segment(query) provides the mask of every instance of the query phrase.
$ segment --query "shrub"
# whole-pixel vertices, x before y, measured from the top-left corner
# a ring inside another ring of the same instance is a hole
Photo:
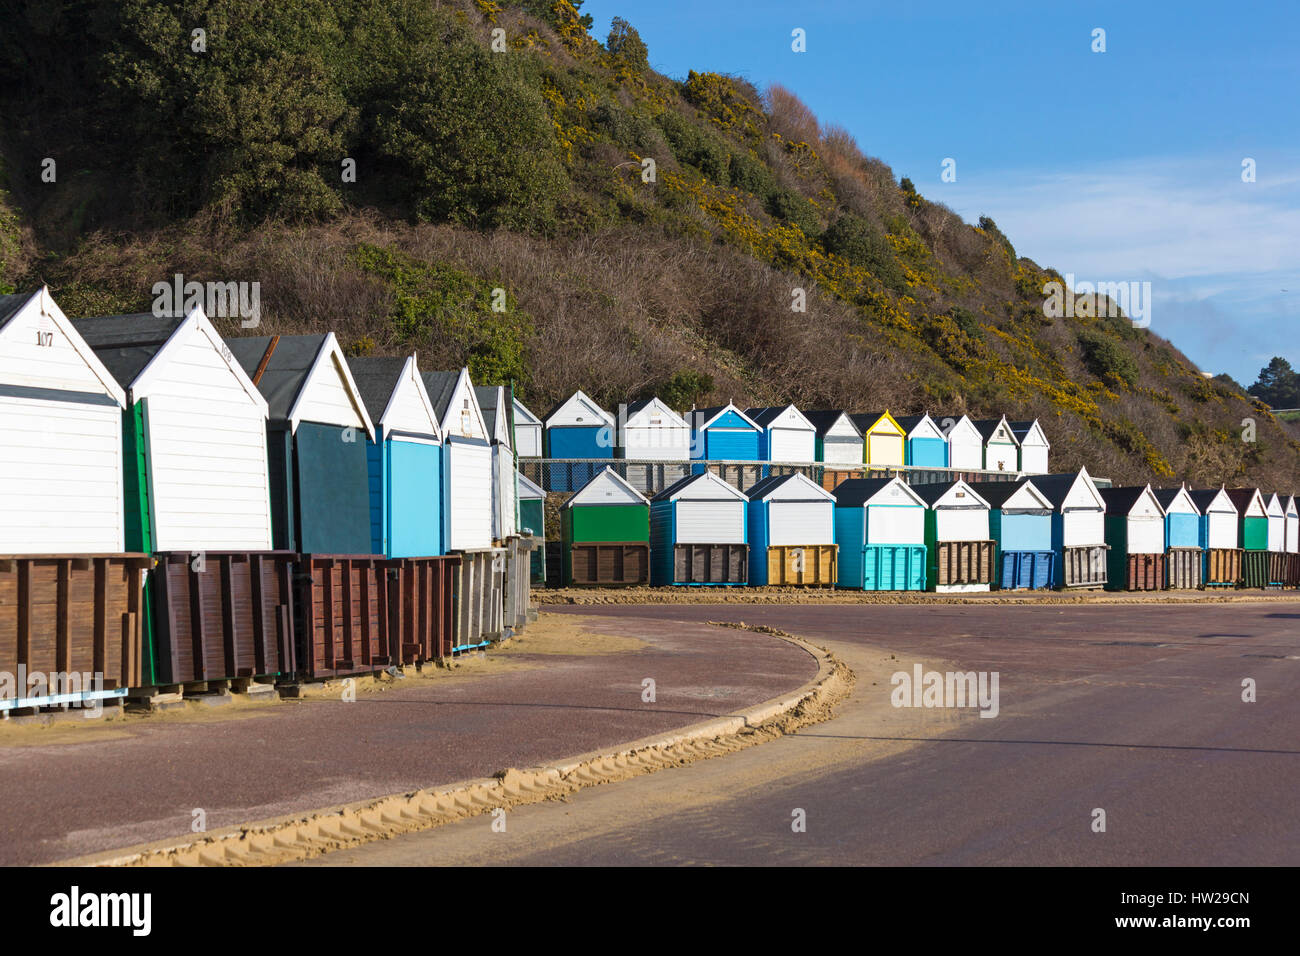
[[[1082,351],[1084,364],[1091,373],[1103,382],[1123,385],[1131,388],[1137,384],[1138,368],[1135,358],[1120,343],[1110,336],[1093,329],[1084,329],[1077,334],[1077,340]]]
[[[701,400],[714,389],[714,381],[711,375],[692,370],[681,370],[655,389],[654,393],[671,408],[681,410],[687,409]]]
[[[887,239],[866,220],[851,213],[844,213],[822,234],[821,241],[827,252],[841,256],[854,265],[865,268],[889,288],[902,293],[906,288],[906,277]]]
[[[795,225],[807,236],[811,238],[817,236],[820,231],[820,222],[817,211],[810,201],[795,191],[783,188],[774,190],[768,197],[766,207],[769,214]]]

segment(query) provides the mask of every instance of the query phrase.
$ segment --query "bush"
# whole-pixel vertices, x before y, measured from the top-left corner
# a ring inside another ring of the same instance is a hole
[[[786,221],[800,228],[807,237],[814,238],[820,233],[820,220],[816,209],[809,200],[793,190],[778,188],[769,194],[766,204],[767,211],[773,216]]]
[[[714,389],[714,381],[711,375],[691,370],[684,370],[676,373],[670,378],[658,386],[654,393],[672,409],[684,410],[699,402]]]
[[[658,125],[663,132],[678,162],[694,166],[710,180],[720,185],[728,185],[730,152],[721,139],[701,129],[699,125],[674,110],[667,110],[657,118]]]
[[[1082,352],[1084,364],[1091,373],[1104,382],[1132,387],[1138,383],[1138,367],[1135,359],[1119,342],[1110,336],[1093,329],[1086,329],[1078,332],[1077,339]]]
[[[906,277],[887,239],[867,221],[851,213],[844,213],[822,234],[821,241],[827,252],[843,257],[852,264],[866,269],[889,288],[902,293],[906,288]]]
[[[737,152],[730,155],[728,163],[728,178],[731,186],[763,199],[770,195],[776,188],[775,180],[769,167],[760,160],[748,152]]]

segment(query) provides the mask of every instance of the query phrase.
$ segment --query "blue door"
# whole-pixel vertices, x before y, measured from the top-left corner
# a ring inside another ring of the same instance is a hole
[[[388,556],[393,557],[418,557],[443,555],[441,500],[441,448],[437,445],[395,440],[387,441],[389,461],[388,486]]]

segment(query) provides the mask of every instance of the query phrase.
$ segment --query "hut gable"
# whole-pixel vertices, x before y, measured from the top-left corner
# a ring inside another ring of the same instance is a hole
[[[466,367],[457,371],[430,371],[421,373],[433,408],[436,415],[445,441],[467,440],[488,443],[490,434]]]
[[[491,442],[511,449],[509,410],[505,386],[475,386],[474,390]]]
[[[853,422],[864,436],[877,435],[883,435],[905,437],[906,433],[896,419],[887,410],[883,412],[857,413],[850,416]]]
[[[521,472],[516,472],[518,485],[518,496],[520,501],[544,501],[546,496],[545,491],[538,485]]]
[[[1165,514],[1187,514],[1199,516],[1201,512],[1187,488],[1185,485],[1175,488],[1152,489]]]
[[[815,429],[818,437],[824,440],[828,438],[836,438],[861,441],[862,433],[847,412],[840,410],[815,410],[802,413]]]
[[[1269,517],[1274,518],[1281,518],[1285,516],[1285,509],[1281,499],[1278,494],[1274,493],[1266,498],[1266,510]]]
[[[990,508],[999,510],[1006,514],[1034,512],[1049,512],[1053,510],[1053,503],[1030,479],[1022,479],[1018,481],[995,481],[971,483],[971,487],[989,503]]]
[[[749,500],[746,495],[711,472],[705,472],[685,477],[665,488],[651,499],[655,502],[666,501],[698,500],[716,501],[737,500],[743,502]]]
[[[1022,446],[1029,445],[1050,448],[1050,444],[1037,419],[1029,421],[1018,421],[1008,422],[1012,435],[1018,444]]]
[[[46,287],[37,292],[0,296],[0,385],[13,389],[26,389],[82,395],[78,400],[90,403],[107,403],[122,407],[127,403],[125,393],[113,374],[80,335],[50,295]]]
[[[545,428],[570,427],[589,427],[614,426],[615,422],[613,416],[603,409],[582,391],[578,390],[566,400],[558,405],[545,417]]]
[[[1218,514],[1231,514],[1235,518],[1237,514],[1237,509],[1227,491],[1222,487],[1218,489],[1192,489],[1188,493],[1199,513],[1206,515],[1213,513]]]
[[[835,495],[799,472],[786,475],[768,477],[751,486],[747,494],[750,501],[836,501]]]
[[[982,469],[984,462],[984,442],[983,437],[970,418],[964,414],[955,419],[950,416],[939,418],[938,423],[947,436],[949,448],[949,466],[955,469]]]
[[[763,430],[762,450],[766,459],[771,461],[812,462],[815,457],[816,428],[793,404],[781,407],[750,408],[745,414]]]
[[[914,489],[931,509],[956,508],[978,508],[986,511],[990,509],[990,504],[970,485],[961,479],[951,482],[941,482],[918,485]]]
[[[379,442],[389,437],[399,436],[441,441],[441,430],[416,364],[416,356],[354,358],[350,364],[352,374],[372,421],[376,426]]]
[[[226,342],[232,353],[266,399],[272,423],[287,423],[294,432],[302,422],[362,429],[370,439],[374,440],[374,428],[337,339],[332,332],[322,335],[305,335],[235,338]]]
[[[899,478],[849,479],[839,484],[834,491],[837,507],[850,508],[879,505],[893,505],[926,507],[927,503],[914,488]]]
[[[543,449],[542,433],[543,427],[541,420],[524,405],[516,395],[513,400],[514,434],[515,448],[518,455],[522,457],[541,457]]]
[[[657,397],[635,402],[620,409],[620,424],[619,445],[625,458],[686,460],[690,456],[691,436],[690,425]]]
[[[694,409],[691,415],[691,425],[697,431],[714,428],[727,429],[750,429],[761,432],[762,427],[731,403],[724,406]]]
[[[1100,494],[1105,504],[1107,516],[1119,516],[1129,518],[1164,518],[1164,512],[1155,494],[1149,485],[1144,486],[1118,487],[1100,489]]]
[[[1237,489],[1228,489],[1226,493],[1236,508],[1239,516],[1245,518],[1267,518],[1267,509],[1262,494],[1258,488],[1241,488]]]
[[[563,507],[568,508],[580,506],[618,505],[645,505],[650,502],[611,468],[606,467],[564,503]]]
[[[220,401],[228,408],[248,407],[264,418],[268,415],[268,404],[200,307],[194,309],[183,319],[155,317],[151,314],[97,317],[74,320],[74,326],[128,392],[132,402],[158,395],[178,400]]]
[[[1085,468],[1074,474],[1048,475],[1034,477],[1034,484],[1052,503],[1055,510],[1062,512],[1069,510],[1086,510],[1105,511],[1106,503]]]
[[[946,440],[946,436],[935,421],[927,413],[915,416],[897,416],[896,421],[910,439],[936,439],[942,441]]]

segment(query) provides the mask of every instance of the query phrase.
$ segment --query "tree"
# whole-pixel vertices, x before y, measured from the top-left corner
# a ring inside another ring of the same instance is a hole
[[[1300,376],[1285,358],[1275,356],[1265,368],[1261,369],[1257,382],[1248,389],[1248,393],[1274,408],[1293,408],[1300,407]]]

